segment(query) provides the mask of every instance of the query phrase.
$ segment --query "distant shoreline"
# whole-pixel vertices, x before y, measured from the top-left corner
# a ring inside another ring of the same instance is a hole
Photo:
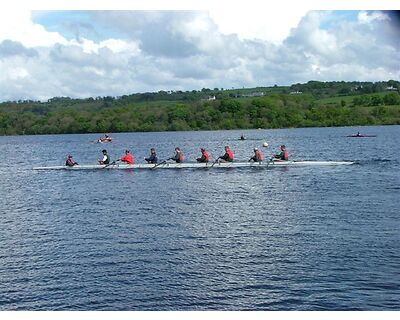
[[[262,87],[224,90],[217,89],[203,89],[199,91],[143,93],[119,97],[103,97],[83,99],[74,99],[63,97],[50,99],[46,102],[29,101],[7,102],[0,103],[0,135],[24,135],[90,133],[145,132],[228,130],[295,128],[353,126],[394,125],[400,124],[400,95],[398,91],[400,82],[392,80],[385,82],[323,82],[311,81],[305,84],[298,84],[286,87]]]

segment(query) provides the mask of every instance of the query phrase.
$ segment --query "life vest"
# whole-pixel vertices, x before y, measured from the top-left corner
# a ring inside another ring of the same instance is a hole
[[[262,160],[262,155],[260,151],[258,150],[256,150],[255,153],[256,157],[256,161],[259,162],[263,161]]]
[[[229,156],[228,157],[227,161],[233,161],[233,154],[231,150],[229,149],[225,151],[227,152],[225,153]]]
[[[123,157],[122,156],[121,160],[127,162],[129,164],[134,164],[134,160],[132,154],[129,153],[127,154]]]
[[[207,162],[209,161],[209,155],[207,151],[206,151],[202,152],[202,153],[204,157],[204,161]]]
[[[69,157],[66,161],[66,166],[74,166],[74,163],[72,159],[70,158]]]
[[[283,153],[282,161],[283,160],[288,160],[288,152],[286,149]]]
[[[149,163],[157,163],[158,160],[156,155],[154,152],[154,154],[152,153],[149,158],[145,158],[145,160]]]

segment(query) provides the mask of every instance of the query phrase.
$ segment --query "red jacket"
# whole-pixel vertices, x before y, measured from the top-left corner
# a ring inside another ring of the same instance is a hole
[[[132,154],[128,153],[120,159],[122,161],[127,163],[128,164],[134,164],[134,160]]]
[[[262,155],[260,151],[258,150],[256,150],[255,153],[258,159],[258,161],[262,161]]]
[[[233,154],[231,150],[229,149],[227,150],[226,151],[227,156],[228,154],[228,159],[226,160],[230,161],[228,160],[232,161],[233,159]]]

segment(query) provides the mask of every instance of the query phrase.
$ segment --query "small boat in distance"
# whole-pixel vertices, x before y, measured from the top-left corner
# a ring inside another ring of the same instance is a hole
[[[103,137],[98,139],[97,142],[99,143],[103,143],[112,142],[112,138],[107,135],[106,135]]]
[[[241,141],[249,140],[250,141],[260,141],[265,139],[259,138],[251,138],[251,137],[249,138],[243,135],[242,134],[238,140]],[[234,139],[232,140],[237,140],[235,139]]]
[[[346,137],[376,137],[376,135],[360,134],[360,132],[356,133],[358,134],[347,135]]]

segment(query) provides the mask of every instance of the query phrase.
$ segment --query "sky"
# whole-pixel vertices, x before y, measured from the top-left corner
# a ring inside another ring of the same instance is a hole
[[[37,6],[16,0],[16,5],[0,7],[0,102],[31,99],[44,101],[50,98],[64,96],[79,98],[126,95],[141,92],[153,92],[161,90],[200,90],[204,88],[236,88],[295,84],[312,80],[325,81],[375,81],[400,80],[400,12],[387,9],[396,9],[392,2],[357,1],[347,0],[347,6],[317,5],[315,1],[279,2],[252,0],[235,3],[204,0],[192,6],[180,1],[156,2],[149,0],[145,6],[114,0],[111,7],[110,2],[81,0],[79,5],[73,0],[56,5],[52,2],[37,0]]]

